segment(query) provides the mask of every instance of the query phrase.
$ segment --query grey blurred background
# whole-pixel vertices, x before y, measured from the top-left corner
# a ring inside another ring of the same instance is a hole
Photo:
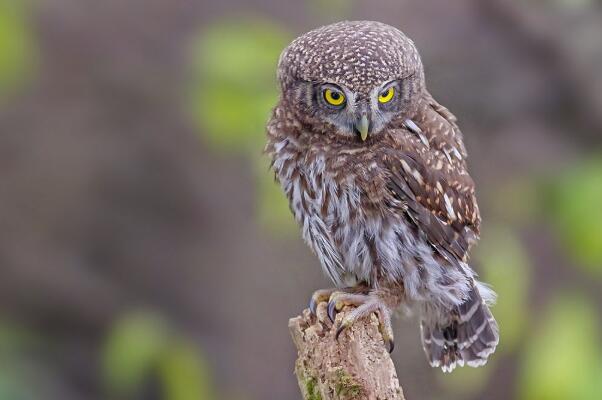
[[[395,25],[415,40],[422,54],[431,93],[458,116],[466,139],[484,220],[483,238],[472,260],[478,272],[499,291],[499,303],[493,310],[501,325],[501,346],[485,369],[463,369],[449,376],[428,367],[421,349],[416,321],[397,319],[394,359],[407,399],[602,399],[602,74],[602,3],[598,0],[290,0],[169,0],[0,0],[0,400],[71,400],[120,399],[209,400],[300,399],[293,369],[295,356],[286,321],[304,308],[312,291],[329,285],[317,262],[304,245],[263,158],[264,124],[276,99],[275,65],[280,51],[294,37],[317,26],[342,19],[372,19]]]

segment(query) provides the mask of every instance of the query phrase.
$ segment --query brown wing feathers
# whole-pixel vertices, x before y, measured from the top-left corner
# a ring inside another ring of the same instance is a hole
[[[442,257],[453,263],[458,260],[463,260],[468,252],[469,245],[464,236],[451,225],[444,221],[421,203],[418,193],[423,193],[413,176],[409,176],[400,172],[401,165],[401,161],[397,167],[391,166],[391,176],[389,184],[389,188],[406,206],[406,217],[417,227],[420,234],[424,235],[426,240],[435,248]],[[407,163],[410,163],[411,157],[407,155],[401,155],[402,159]]]
[[[459,261],[466,261],[469,248],[478,236],[480,218],[474,194],[474,184],[469,175],[465,173],[465,160],[456,160],[455,166],[440,153],[440,158],[423,159],[419,151],[405,152],[401,150],[393,151],[386,158],[387,167],[390,173],[388,188],[406,204],[406,216],[413,223],[440,255],[448,260],[452,257]],[[455,117],[443,107],[434,108],[432,97],[425,112],[431,112],[430,116],[420,118],[422,123],[421,128],[431,139],[435,147],[445,148],[454,147],[448,142],[455,141],[453,137],[441,139],[440,132],[447,128],[449,133],[455,133]],[[440,137],[434,137],[429,125],[435,125]]]

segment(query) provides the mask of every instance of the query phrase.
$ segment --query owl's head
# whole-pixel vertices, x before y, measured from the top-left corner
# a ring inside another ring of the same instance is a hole
[[[421,59],[413,42],[398,29],[382,23],[370,21],[345,21],[322,27],[307,33],[294,40],[281,54],[278,69],[278,77],[281,87],[283,99],[291,107],[300,121],[311,126],[318,131],[333,132],[348,139],[359,139],[364,141],[371,136],[377,136],[390,122],[399,118],[409,118],[415,110],[419,96],[424,90],[424,73]]]

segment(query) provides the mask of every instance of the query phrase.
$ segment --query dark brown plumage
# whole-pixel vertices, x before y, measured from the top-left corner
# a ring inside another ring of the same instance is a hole
[[[457,365],[483,365],[498,343],[497,325],[486,304],[494,299],[493,292],[477,281],[467,263],[470,247],[478,240],[480,220],[473,181],[467,171],[465,146],[455,118],[447,109],[436,102],[426,89],[421,61],[413,42],[397,29],[380,23],[360,21],[338,23],[312,31],[295,40],[281,55],[278,74],[283,93],[268,125],[267,152],[272,159],[272,167],[290,202],[291,208],[307,242],[318,256],[324,269],[339,289],[315,292],[312,303],[328,299],[330,315],[345,304],[358,306],[341,325],[341,330],[366,314],[376,311],[383,325],[385,340],[391,342],[390,313],[401,304],[416,309],[421,314],[423,342],[430,364],[450,371]]]

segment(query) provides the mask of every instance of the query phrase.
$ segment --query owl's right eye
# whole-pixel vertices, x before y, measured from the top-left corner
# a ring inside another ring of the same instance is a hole
[[[345,101],[345,96],[342,92],[335,89],[327,88],[323,91],[323,95],[326,102],[331,105],[334,106],[338,107],[343,105]]]

